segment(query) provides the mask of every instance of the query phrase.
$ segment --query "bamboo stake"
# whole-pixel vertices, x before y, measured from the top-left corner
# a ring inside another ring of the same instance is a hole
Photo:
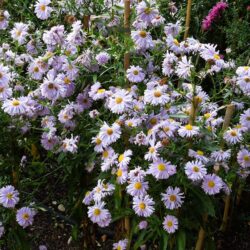
[[[231,195],[229,194],[230,195],[226,195],[225,199],[225,203],[222,222],[220,229],[223,232],[225,232],[227,227],[228,222],[228,218],[230,207]],[[226,113],[224,119],[224,121],[222,129],[223,131],[227,129],[229,127],[230,123],[231,120],[235,109],[235,106],[232,104],[231,104],[227,106]]]
[[[89,27],[90,15],[84,15],[83,18],[83,24],[84,30],[88,31],[89,29]]]
[[[192,0],[188,0],[187,4],[186,17],[185,29],[184,40],[188,37],[190,25],[191,11]]]
[[[196,243],[195,250],[201,250],[203,249],[203,245],[206,233],[203,227],[204,226],[202,226],[199,231],[198,238],[197,242]],[[205,215],[204,214],[203,219],[204,225],[207,221],[207,215]]]

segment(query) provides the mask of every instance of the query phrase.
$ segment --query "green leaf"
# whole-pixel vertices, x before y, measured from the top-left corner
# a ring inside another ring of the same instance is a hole
[[[186,235],[185,231],[181,230],[180,230],[177,235],[177,248],[178,250],[182,250],[186,249]]]

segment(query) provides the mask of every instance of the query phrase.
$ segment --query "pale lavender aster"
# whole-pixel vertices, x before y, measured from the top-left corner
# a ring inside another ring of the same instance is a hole
[[[135,212],[138,216],[147,217],[151,216],[151,215],[154,211],[154,206],[155,202],[153,200],[149,195],[144,195],[146,196],[135,196],[133,199],[133,208]]]
[[[214,151],[211,153],[211,158],[217,162],[223,162],[229,160],[231,156],[231,150],[229,149],[225,151],[222,150]]]
[[[47,247],[44,245],[40,245],[39,248],[39,250],[47,250]]]
[[[207,170],[201,161],[197,160],[195,161],[187,162],[185,166],[185,173],[190,180],[195,181],[203,179],[206,174],[207,174]]]
[[[139,2],[136,7],[137,18],[148,24],[148,25],[151,24],[152,21],[158,14],[159,13],[157,9],[151,6],[149,6],[149,4],[144,1]]]
[[[8,27],[9,21],[8,21],[10,16],[8,11],[6,10],[2,12],[0,16],[0,30],[4,30]]]
[[[170,176],[175,174],[176,172],[176,166],[171,164],[170,162],[167,162],[162,159],[158,159],[154,161],[150,165],[148,171],[148,173],[153,175],[156,179],[168,179]]]
[[[17,210],[16,215],[16,220],[18,224],[24,228],[25,228],[33,224],[35,213],[36,212],[32,209],[28,207],[22,207],[22,208]]]
[[[27,100],[27,98],[25,97],[19,97],[21,98],[17,98],[9,99],[5,100],[2,106],[2,108],[4,111],[5,112],[12,116],[17,115],[22,115],[28,111],[28,108],[26,104]]]
[[[140,222],[138,225],[138,228],[141,230],[146,229],[148,226],[148,222],[145,220],[141,221]]]
[[[137,49],[141,49],[143,50],[150,49],[154,47],[154,45],[151,34],[148,32],[144,30],[136,30],[138,31],[133,31],[131,32],[132,40],[133,40],[135,44]]]
[[[9,185],[8,186],[2,187],[0,190],[0,204],[5,207],[8,208],[14,208],[15,206],[19,201],[19,193],[13,186]]]
[[[175,216],[169,215],[168,215],[164,217],[163,226],[164,230],[165,230],[170,234],[174,233],[178,228],[178,220]]]
[[[146,193],[149,187],[148,184],[148,182],[142,181],[144,182],[140,181],[132,181],[126,188],[128,194],[130,194],[132,196],[139,196],[146,195]]]
[[[142,68],[138,66],[129,66],[131,67],[127,70],[126,74],[127,72],[127,77],[129,81],[135,83],[142,82],[145,78],[145,74]]]
[[[243,139],[242,133],[236,129],[229,129],[225,132],[224,133],[223,137],[225,141],[229,144],[233,144],[233,145],[238,143],[242,141]]]
[[[126,239],[125,239],[118,241],[118,242],[113,244],[113,248],[111,249],[116,250],[126,250],[127,248],[128,240]]]
[[[176,209],[182,206],[183,201],[184,197],[184,193],[181,192],[180,188],[176,187],[174,188],[170,186],[166,189],[166,191],[165,193],[161,193],[162,199],[161,199],[166,207],[166,208],[171,210]]]
[[[35,12],[37,17],[42,20],[45,20],[49,18],[52,11],[53,10],[49,5],[51,2],[51,0],[38,0],[35,4]]]
[[[95,59],[96,59],[99,65],[103,65],[107,64],[110,59],[110,55],[106,52],[100,52],[100,53],[96,55]]]
[[[179,128],[178,132],[181,137],[187,137],[189,138],[195,136],[199,134],[199,127],[191,125],[192,124],[188,124]]]
[[[248,150],[244,148],[240,150],[237,155],[237,161],[239,165],[243,168],[247,168],[250,167],[250,151],[248,151]]]
[[[210,195],[218,194],[220,192],[223,187],[223,183],[222,179],[218,176],[214,174],[209,174],[205,176],[204,177],[202,185],[202,190],[203,188],[204,192]]]
[[[13,40],[17,41],[19,44],[20,45],[24,44],[26,42],[26,38],[28,34],[28,25],[23,23],[15,23],[13,28],[10,33],[11,33],[11,38],[12,36]]]
[[[246,110],[245,109],[244,113],[240,115],[240,122],[244,128],[245,127],[249,129],[247,130],[250,130],[250,108]]]

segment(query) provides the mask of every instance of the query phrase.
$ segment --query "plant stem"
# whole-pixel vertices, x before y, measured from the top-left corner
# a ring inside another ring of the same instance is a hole
[[[186,18],[185,29],[184,40],[188,37],[190,25],[191,11],[192,0],[188,0],[187,5]]]

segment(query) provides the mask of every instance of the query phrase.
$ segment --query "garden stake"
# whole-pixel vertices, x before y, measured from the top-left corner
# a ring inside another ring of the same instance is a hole
[[[84,30],[88,31],[89,29],[89,27],[90,15],[84,15],[83,18],[83,24]]]
[[[223,215],[222,224],[220,228],[221,231],[224,232],[225,232],[227,227],[228,217],[230,206],[230,202],[231,198],[230,194],[228,195],[226,195],[225,200],[224,212]],[[224,131],[229,127],[231,119],[233,115],[235,108],[236,107],[232,104],[231,104],[227,106],[226,112],[222,129]]]
[[[187,6],[186,17],[185,28],[184,41],[188,36],[190,25],[191,10],[192,0],[188,0]]]
[[[124,3],[124,26],[125,34],[125,38],[130,36],[130,0],[125,0]],[[126,52],[124,56],[124,69],[125,71],[129,68],[130,64],[130,53],[128,52]]]
[[[199,231],[198,238],[196,243],[195,250],[201,250],[203,249],[203,245],[205,237],[205,231],[203,227],[202,225]],[[203,223],[205,224],[207,221],[207,217],[209,217],[205,214],[203,217]]]

